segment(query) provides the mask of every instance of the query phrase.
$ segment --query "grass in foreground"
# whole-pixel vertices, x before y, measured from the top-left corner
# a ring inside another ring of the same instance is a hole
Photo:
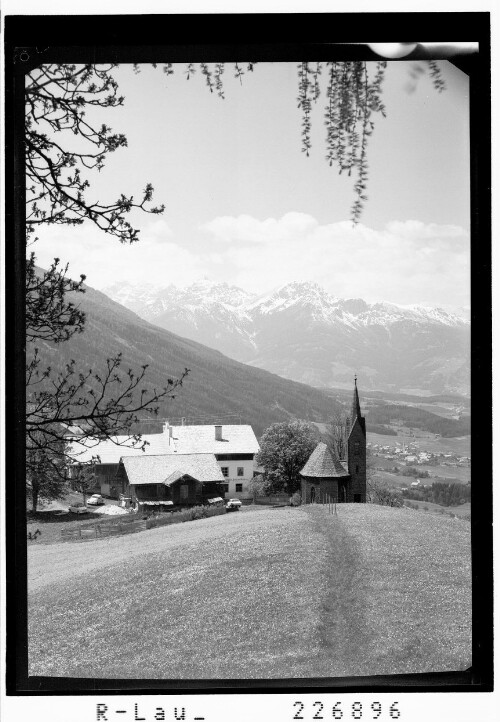
[[[254,514],[235,514],[82,545],[54,545],[31,549],[30,570],[34,580],[29,602],[30,675],[172,679],[291,678],[424,672],[462,669],[470,665],[470,581],[468,524],[405,510],[365,505],[341,505],[337,517],[327,515],[322,507],[264,510]],[[41,575],[44,563],[52,568],[45,578]]]

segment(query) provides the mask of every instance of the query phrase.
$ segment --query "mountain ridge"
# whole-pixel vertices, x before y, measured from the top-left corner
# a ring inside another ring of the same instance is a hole
[[[342,299],[332,295],[316,283],[295,281],[281,286],[266,294],[255,296],[231,284],[202,281],[180,290],[172,284],[162,289],[118,282],[103,291],[142,317],[165,329],[213,348],[234,359],[296,381],[318,387],[333,387],[351,382],[353,369],[365,375],[367,388],[415,393],[469,393],[469,322],[440,308],[429,308],[419,305],[402,306],[384,302],[369,304],[361,298]]]
[[[167,378],[178,378],[186,367],[190,370],[183,386],[176,391],[176,398],[160,403],[157,421],[153,418],[133,431],[142,433],[159,431],[164,418],[211,418],[210,423],[234,423],[239,416],[242,423],[250,423],[258,436],[271,423],[294,418],[310,421],[327,422],[340,406],[336,401],[321,391],[226,357],[218,351],[155,326],[101,292],[85,285],[85,293],[69,293],[66,298],[76,303],[86,314],[85,331],[60,344],[38,342],[42,369],[50,365],[54,374],[63,371],[71,359],[76,359],[78,372],[85,373],[89,368],[98,371],[106,368],[106,360],[120,352],[122,356],[121,368],[125,374],[130,367],[137,374],[145,363],[149,365],[141,388],[151,389],[165,387]],[[28,355],[33,352],[33,344],[28,344]]]

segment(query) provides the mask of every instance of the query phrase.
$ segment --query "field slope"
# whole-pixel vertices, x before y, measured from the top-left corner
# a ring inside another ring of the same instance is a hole
[[[245,679],[324,677],[459,670],[470,666],[470,524],[407,510],[367,505],[340,505],[336,517],[321,507],[270,509],[249,508],[239,513],[92,542],[29,546],[29,675],[71,676],[104,678]]]

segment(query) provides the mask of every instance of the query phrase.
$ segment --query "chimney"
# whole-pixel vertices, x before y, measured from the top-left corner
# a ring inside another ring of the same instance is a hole
[[[219,441],[222,441],[222,425],[215,425],[215,439]]]

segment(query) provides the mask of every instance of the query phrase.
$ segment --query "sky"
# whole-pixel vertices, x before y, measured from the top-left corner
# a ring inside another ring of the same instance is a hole
[[[301,119],[297,104],[297,65],[290,63],[261,63],[239,83],[226,68],[224,101],[209,92],[199,71],[188,82],[182,64],[169,78],[159,69],[144,65],[137,75],[125,64],[114,73],[126,102],[122,108],[103,111],[102,121],[128,136],[128,147],[109,156],[105,169],[93,177],[89,197],[114,199],[122,192],[139,196],[147,181],[155,186],[154,202],[167,206],[162,217],[136,213],[130,220],[141,229],[140,242],[126,247],[87,224],[78,228],[52,227],[43,229],[35,249],[39,265],[47,266],[55,255],[70,264],[70,275],[85,273],[89,285],[101,290],[117,282],[185,286],[202,279],[231,284],[260,295],[293,280],[317,282],[334,296],[461,309],[469,306],[469,214],[468,77],[445,60],[440,62],[447,89],[439,95],[424,75],[413,88],[409,62],[389,63],[382,91],[388,117],[377,116],[368,148],[369,175],[368,198],[360,224],[354,227],[349,218],[354,197],[352,180],[325,162],[324,90],[312,117],[312,150],[309,158],[301,150]]]

